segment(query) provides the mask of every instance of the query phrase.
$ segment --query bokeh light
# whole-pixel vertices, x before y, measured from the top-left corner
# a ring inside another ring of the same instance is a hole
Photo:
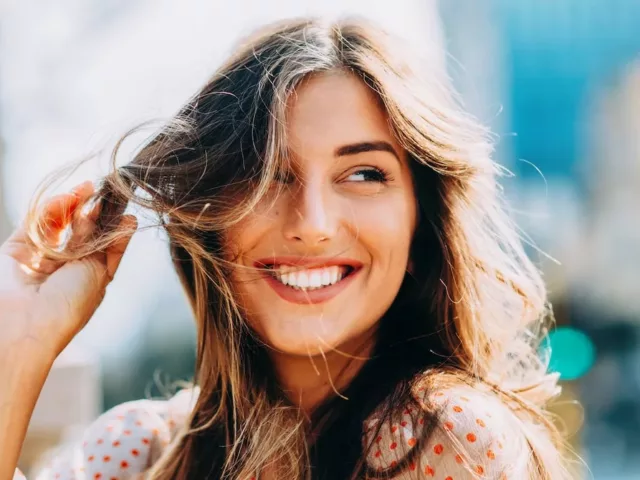
[[[549,333],[545,347],[551,350],[549,369],[560,374],[561,380],[575,380],[583,376],[590,370],[594,363],[596,354],[593,342],[586,334],[576,328],[568,327],[560,327]]]

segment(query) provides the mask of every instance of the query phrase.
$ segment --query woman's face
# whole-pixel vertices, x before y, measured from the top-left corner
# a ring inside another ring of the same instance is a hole
[[[232,279],[236,293],[252,327],[266,344],[287,355],[313,355],[335,349],[353,353],[362,344],[373,340],[376,325],[396,297],[406,272],[410,247],[416,223],[416,200],[406,153],[398,144],[390,129],[385,112],[370,89],[355,76],[339,72],[317,74],[306,80],[289,99],[287,125],[292,171],[281,176],[282,192],[276,199],[265,199],[244,222],[228,233],[226,242],[237,265]],[[267,266],[269,271],[255,270]]]

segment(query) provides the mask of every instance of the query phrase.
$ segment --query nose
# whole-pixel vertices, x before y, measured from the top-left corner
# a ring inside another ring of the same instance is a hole
[[[338,212],[332,205],[331,194],[325,186],[319,182],[312,185],[300,185],[295,195],[292,195],[286,223],[284,229],[284,235],[287,240],[299,243],[307,247],[315,247],[328,242],[336,235],[338,228]]]

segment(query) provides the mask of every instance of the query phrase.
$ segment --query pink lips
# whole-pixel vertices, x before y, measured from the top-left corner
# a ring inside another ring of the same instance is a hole
[[[264,278],[274,291],[283,299],[292,303],[301,304],[317,304],[329,301],[343,291],[354,279],[359,273],[363,265],[361,262],[352,259],[331,257],[302,257],[285,256],[281,257],[272,257],[261,259],[255,262],[255,268],[263,268],[269,266],[277,266],[284,265],[300,267],[301,269],[308,268],[318,268],[332,266],[346,266],[351,267],[352,271],[345,277],[336,283],[328,286],[312,290],[299,290],[283,284],[267,271],[264,271]]]

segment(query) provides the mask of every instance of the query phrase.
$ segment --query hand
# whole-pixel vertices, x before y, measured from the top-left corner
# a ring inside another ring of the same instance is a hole
[[[97,252],[74,261],[64,262],[47,258],[29,240],[24,226],[18,228],[0,248],[0,349],[26,350],[32,354],[48,356],[53,360],[85,325],[102,301],[108,284],[113,278],[130,239],[137,226],[135,216],[124,215],[120,225],[128,233],[104,252]],[[56,196],[47,201],[41,209],[39,217],[43,225],[47,243],[54,247],[60,244],[60,235],[66,227],[71,226],[71,238],[64,244],[71,246],[81,244],[91,237],[99,210],[97,205],[87,212],[83,207],[94,192],[92,182],[85,182],[69,193]]]

